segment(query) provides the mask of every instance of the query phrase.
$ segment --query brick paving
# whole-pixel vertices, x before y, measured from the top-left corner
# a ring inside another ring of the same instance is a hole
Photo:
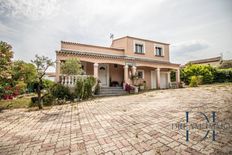
[[[231,127],[223,130],[217,129],[216,141],[212,141],[212,132],[210,132],[208,138],[202,141],[200,139],[205,133],[205,131],[199,130],[190,130],[189,142],[186,142],[185,130],[180,130],[173,128],[172,124],[181,121],[185,121],[185,111],[190,111],[190,121],[199,122],[203,121],[201,118],[193,117],[191,113],[198,112],[203,112],[210,115],[211,111],[216,111],[216,121],[232,123],[232,84],[222,85],[205,86],[198,88],[190,88],[167,90],[162,90],[147,92],[142,94],[117,97],[100,98],[75,104],[55,106],[48,110],[29,112],[25,109],[8,110],[0,114],[0,155],[15,154],[54,154],[58,155],[69,154],[97,154],[118,155],[123,154],[127,155],[136,154],[151,155],[155,154],[160,155],[173,155],[178,154],[182,155],[199,154],[232,154],[232,131]]]

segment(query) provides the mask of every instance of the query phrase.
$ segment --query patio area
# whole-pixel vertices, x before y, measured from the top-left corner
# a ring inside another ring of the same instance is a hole
[[[6,111],[0,114],[0,154],[60,154],[117,154],[152,154],[164,155],[181,154],[185,155],[192,154],[232,154],[232,130],[231,126],[225,129],[216,129],[216,141],[212,141],[212,131],[205,140],[199,140],[205,135],[205,131],[190,130],[189,141],[186,143],[186,130],[180,130],[173,128],[173,124],[186,121],[186,111],[189,111],[189,122],[200,123],[206,121],[193,115],[198,112],[204,112],[211,120],[211,111],[216,112],[216,122],[226,123],[228,124],[232,122],[232,84],[221,84],[219,85],[211,85],[194,88],[175,89],[151,91],[141,94],[116,97],[98,98],[90,101],[60,106],[55,106],[48,110],[28,112],[28,109],[18,109]]]

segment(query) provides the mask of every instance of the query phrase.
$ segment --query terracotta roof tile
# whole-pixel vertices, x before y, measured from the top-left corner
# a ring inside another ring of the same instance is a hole
[[[121,55],[116,55],[106,54],[91,52],[90,51],[86,52],[81,51],[65,50],[59,50],[61,51],[56,51],[57,54],[67,54],[82,55],[88,56],[101,57],[110,58],[119,59],[134,60],[142,61],[151,62],[163,64],[167,64],[179,66],[179,64],[175,64],[168,62],[164,61],[160,61],[151,59],[144,58],[140,58]]]
[[[95,45],[85,44],[75,42],[61,41],[61,43],[68,44],[72,44],[76,45],[74,44],[79,45],[88,46],[93,47],[102,48],[115,50],[124,51],[124,49],[109,47]]]
[[[195,64],[202,63],[213,62],[220,61],[223,59],[220,57],[212,57],[214,58],[203,59],[191,61],[187,62],[190,63]]]

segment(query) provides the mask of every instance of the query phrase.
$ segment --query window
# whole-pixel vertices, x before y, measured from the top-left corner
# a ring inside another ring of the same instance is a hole
[[[137,70],[138,79],[139,78],[144,79],[144,70]]]
[[[155,55],[158,56],[163,56],[163,51],[162,47],[155,47]]]
[[[143,46],[144,48],[143,44],[135,44],[135,53],[144,53],[144,49]]]

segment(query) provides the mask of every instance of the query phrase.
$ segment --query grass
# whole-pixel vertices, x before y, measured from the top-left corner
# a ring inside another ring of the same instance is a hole
[[[23,108],[27,108],[31,102],[31,97],[21,97],[23,98],[19,98],[11,100],[1,100],[0,103],[0,111],[4,109],[8,109]]]

